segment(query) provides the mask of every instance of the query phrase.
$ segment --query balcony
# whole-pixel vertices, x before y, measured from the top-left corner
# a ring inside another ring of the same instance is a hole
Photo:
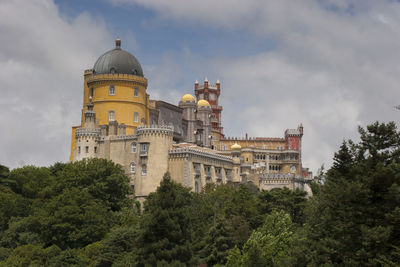
[[[148,156],[148,152],[146,151],[140,151],[140,157],[147,157]]]

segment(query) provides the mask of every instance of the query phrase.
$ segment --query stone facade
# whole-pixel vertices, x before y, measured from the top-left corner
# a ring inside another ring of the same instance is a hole
[[[158,100],[151,100],[147,92],[147,78],[133,74],[113,73],[114,68],[118,69],[114,62],[110,73],[96,73],[93,69],[84,72],[84,102],[81,125],[72,127],[71,157],[72,161],[95,157],[109,159],[121,165],[129,176],[137,198],[142,200],[157,188],[165,172],[169,172],[174,180],[198,193],[208,183],[252,183],[262,189],[268,190],[279,187],[298,188],[310,192],[309,187],[312,174],[302,166],[302,146],[303,126],[286,130],[283,138],[255,137],[225,137],[222,131],[221,115],[222,107],[218,105],[218,99],[221,93],[220,81],[212,86],[206,79],[201,87],[196,80],[194,91],[196,98],[189,94],[184,95],[177,105]],[[130,65],[140,68],[137,61]]]

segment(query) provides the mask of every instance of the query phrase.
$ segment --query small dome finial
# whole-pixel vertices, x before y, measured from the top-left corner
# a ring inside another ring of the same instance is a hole
[[[115,41],[116,45],[116,48],[120,48],[121,46],[121,40],[118,36]]]

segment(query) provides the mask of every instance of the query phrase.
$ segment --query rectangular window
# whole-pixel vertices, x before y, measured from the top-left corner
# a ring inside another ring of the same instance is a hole
[[[147,175],[147,167],[144,163],[142,166],[142,174],[143,176]]]
[[[97,153],[97,147],[94,147],[94,153]]]
[[[78,150],[79,155],[81,152],[81,147],[79,145]]]
[[[88,153],[89,153],[89,147],[87,145],[85,148],[85,152]]]
[[[130,165],[130,169],[131,173],[135,173],[136,171],[136,164],[132,162]]]
[[[115,90],[116,92],[115,87],[114,85],[110,85],[109,88],[109,95],[115,95]]]
[[[115,112],[113,111],[109,111],[109,121],[115,121]]]
[[[147,152],[147,143],[142,143],[141,142],[140,147],[141,152]]]
[[[132,143],[131,148],[132,153],[136,153],[137,151],[137,147],[136,143]]]
[[[94,93],[94,88],[92,88],[94,87],[90,88],[90,95],[88,96],[93,97]]]
[[[139,113],[138,112],[134,112],[134,122],[138,122],[139,120]]]
[[[138,97],[139,95],[139,91],[138,87],[135,87],[134,90],[134,97]]]

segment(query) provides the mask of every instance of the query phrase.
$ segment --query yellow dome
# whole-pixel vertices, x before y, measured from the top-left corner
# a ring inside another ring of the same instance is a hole
[[[187,101],[191,102],[195,101],[195,98],[190,94],[184,94],[186,95],[182,96],[181,101],[183,102],[187,102]]]
[[[210,106],[209,102],[205,100],[199,100],[197,104],[199,108],[200,107],[205,107]]]
[[[242,147],[238,144],[236,143],[231,146],[231,150],[240,150],[241,148]]]

